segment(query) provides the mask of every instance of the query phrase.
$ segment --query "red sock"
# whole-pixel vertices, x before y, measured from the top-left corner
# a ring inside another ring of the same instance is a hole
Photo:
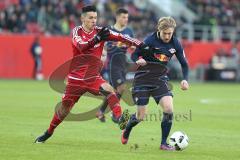
[[[113,113],[116,118],[119,118],[121,116],[122,112],[121,107],[119,103],[119,99],[117,97],[115,93],[110,94],[107,98],[108,104]]]
[[[62,121],[61,119],[60,121],[59,115],[58,117],[57,113],[55,113],[50,124],[49,128],[48,129],[48,133],[51,134],[53,133],[55,129]]]
[[[62,109],[59,108],[55,113],[53,117],[49,127],[48,129],[48,133],[51,134],[53,133],[55,129],[64,119],[66,117],[73,106],[74,104],[73,100],[69,99],[65,99],[61,101],[63,102],[57,105],[61,105],[58,107],[62,107]],[[65,112],[64,114],[63,111],[61,112],[60,110],[64,110]]]

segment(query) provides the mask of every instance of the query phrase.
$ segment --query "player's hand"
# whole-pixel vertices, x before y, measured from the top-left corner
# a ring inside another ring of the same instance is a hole
[[[140,66],[145,66],[147,64],[146,60],[145,60],[142,58],[140,58],[140,59],[136,61],[136,64]]]
[[[97,43],[101,41],[107,40],[110,34],[110,30],[108,28],[104,27],[97,33],[97,35],[95,37],[96,43]]]
[[[188,82],[186,80],[182,80],[180,84],[181,85],[181,89],[184,90],[188,90],[189,86]]]

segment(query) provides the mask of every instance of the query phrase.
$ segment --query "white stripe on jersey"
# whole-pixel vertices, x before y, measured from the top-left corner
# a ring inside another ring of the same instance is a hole
[[[76,36],[78,36],[78,31],[81,27],[82,29],[82,26],[78,26],[74,28],[73,31],[73,38]]]
[[[138,45],[142,44],[140,43],[142,42],[138,40],[130,37],[131,36],[121,34],[117,32],[110,30],[111,34],[112,34],[116,36],[122,35],[122,37]]]
[[[89,42],[84,42],[81,37],[81,36],[78,35],[78,30],[82,28],[82,26],[78,26],[74,28],[73,31],[73,36],[72,41],[74,41],[74,39],[77,43],[81,44],[85,44]]]
[[[68,76],[68,78],[75,80],[87,80],[93,78],[99,78],[101,76],[93,76],[89,78],[84,78],[86,79],[82,78],[77,78],[72,76]]]
[[[104,27],[96,26],[94,27],[97,29],[102,29]]]
[[[117,36],[119,35],[120,34],[114,31],[110,30],[110,33],[116,36]]]
[[[140,43],[142,42],[138,40],[130,37],[128,36],[123,35],[124,37],[125,38],[130,41],[137,44],[138,45],[142,44]]]

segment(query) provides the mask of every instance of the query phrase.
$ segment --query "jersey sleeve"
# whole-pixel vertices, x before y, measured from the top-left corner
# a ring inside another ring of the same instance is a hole
[[[188,63],[186,59],[184,50],[180,42],[178,42],[180,41],[176,39],[175,45],[176,47],[176,52],[175,54],[177,58],[181,65],[183,77],[184,80],[188,80],[188,76],[189,68]]]
[[[137,49],[132,53],[131,58],[133,62],[136,62],[139,58],[143,57],[142,56],[141,52],[139,48],[135,48]],[[147,45],[148,45],[152,44],[149,42],[151,42],[150,37],[146,37],[143,43]]]
[[[127,44],[131,46],[140,46],[142,42],[134,38],[129,37],[131,36],[124,35],[120,33],[115,32],[111,30],[110,29],[110,34],[108,40],[111,41],[120,41]]]
[[[78,30],[79,32],[80,27],[76,27],[73,29],[72,36],[72,43],[79,51],[83,51],[88,49],[94,46],[95,45],[95,41],[94,38],[91,39],[86,42],[82,40],[82,37],[78,35]]]

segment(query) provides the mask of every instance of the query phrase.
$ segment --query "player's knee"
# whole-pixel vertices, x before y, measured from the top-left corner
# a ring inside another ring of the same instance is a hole
[[[106,88],[100,87],[100,90],[99,90],[101,94],[107,97],[111,94],[115,92],[114,91],[113,88],[109,88],[105,87]]]
[[[69,109],[68,109],[63,106],[62,106],[59,108],[58,109],[56,112],[61,120],[65,120],[64,119],[69,113],[70,112]]]
[[[115,92],[113,88],[114,87],[109,86],[111,87],[107,87],[106,90],[107,91],[112,93]]]
[[[69,96],[71,97],[63,98],[62,101],[62,107],[67,110],[70,110],[77,101],[78,101],[79,97]]]
[[[162,106],[164,112],[167,113],[172,113],[173,111],[173,101],[171,96],[165,96],[163,97],[162,97],[160,101],[160,105]]]
[[[162,110],[166,113],[173,113],[173,108],[171,107],[166,107]]]
[[[121,94],[123,93],[125,89],[125,85],[123,84],[117,87],[117,91],[120,95]]]
[[[163,108],[163,112],[168,113],[173,113],[173,106],[170,104],[165,104],[161,107]]]

